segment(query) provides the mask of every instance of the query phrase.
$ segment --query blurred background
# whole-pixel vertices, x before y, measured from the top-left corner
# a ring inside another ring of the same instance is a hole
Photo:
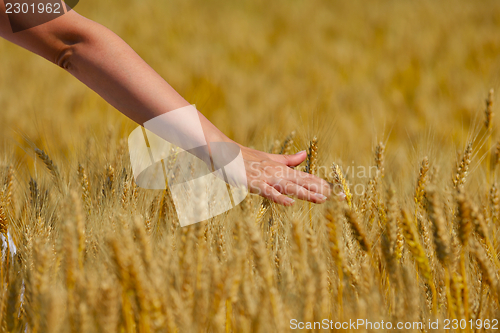
[[[476,139],[475,156],[484,156],[484,102],[490,88],[498,90],[500,74],[500,3],[496,1],[361,1],[281,0],[271,1],[171,0],[167,1],[137,0],[108,1],[82,0],[75,8],[77,12],[111,29],[128,43],[183,96],[232,139],[261,150],[270,150],[275,140],[283,140],[291,131],[296,130],[295,151],[302,150],[315,135],[319,140],[319,157],[322,164],[328,165],[333,161],[345,165],[373,165],[373,147],[380,141],[387,143],[386,175],[395,182],[418,171],[417,163],[426,155],[445,169],[446,175],[451,172],[457,150],[462,150],[467,139]],[[136,125],[107,104],[101,98],[60,68],[4,40],[0,40],[0,145],[6,164],[14,163],[19,171],[36,173],[29,142],[46,151],[56,160],[71,164],[72,158],[85,159],[90,150],[109,151],[116,150]],[[484,181],[484,173],[478,172],[478,181]],[[103,164],[111,155],[102,154]],[[494,126],[493,141],[497,134]]]
[[[200,224],[180,229],[169,190],[140,190],[132,180],[126,138],[137,126],[61,68],[0,39],[0,235],[12,234],[19,260],[3,260],[0,269],[0,321],[7,331],[54,332],[165,332],[209,332],[282,332],[292,317],[308,322],[320,318],[423,322],[433,319],[498,319],[500,228],[500,197],[497,184],[500,162],[498,95],[500,72],[500,1],[424,0],[325,1],[321,0],[202,0],[81,0],[76,11],[116,32],[166,80],[236,142],[266,151],[277,151],[291,132],[297,131],[290,153],[316,146],[313,137],[317,137],[318,161],[311,152],[310,165],[318,165],[319,175],[325,178],[333,161],[341,166],[353,192],[367,187],[366,195],[354,195],[350,210],[332,200],[320,206],[298,200],[293,207],[281,207],[253,195],[236,208]],[[490,131],[485,128],[485,100],[493,87],[491,111],[496,112]],[[377,167],[383,174],[352,175],[352,168],[373,166],[378,151]],[[428,156],[430,168],[418,175],[424,156]],[[457,196],[464,183],[468,198]],[[471,141],[471,149],[459,155]],[[400,207],[412,213],[398,214]]]

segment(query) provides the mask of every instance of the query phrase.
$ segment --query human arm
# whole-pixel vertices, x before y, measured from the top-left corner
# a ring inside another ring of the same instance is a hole
[[[143,124],[152,119],[169,112],[190,105],[167,82],[148,65],[120,38],[110,30],[78,14],[73,9],[64,15],[46,23],[17,33],[11,31],[3,0],[0,0],[0,36],[51,61],[64,69],[97,93],[122,113],[139,124]],[[327,183],[319,178],[288,168],[302,163],[306,156],[305,152],[290,156],[269,154],[247,148],[240,145],[246,168],[249,188],[251,192],[259,194],[281,204],[289,205],[293,203],[284,194],[294,195],[302,199],[318,203],[326,200],[320,195],[328,195],[330,191]],[[199,117],[206,142],[233,142],[200,113]]]

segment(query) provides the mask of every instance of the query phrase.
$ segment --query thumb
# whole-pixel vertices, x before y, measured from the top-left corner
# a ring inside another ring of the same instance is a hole
[[[304,150],[292,155],[284,155],[274,154],[272,155],[272,159],[277,162],[282,163],[290,167],[296,166],[300,164],[307,158],[307,154],[305,150]]]

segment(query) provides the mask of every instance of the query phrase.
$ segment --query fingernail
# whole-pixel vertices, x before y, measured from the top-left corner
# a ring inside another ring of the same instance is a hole
[[[315,193],[315,196],[320,199],[322,200],[326,200],[327,198],[327,197],[319,193]]]
[[[346,197],[345,193],[343,192],[341,192],[337,195],[343,199],[347,198]]]
[[[296,153],[296,155],[300,154],[304,152],[306,152],[306,150],[301,150],[303,151],[298,151],[300,152]]]
[[[290,205],[294,203],[296,201],[291,198],[286,198],[285,201],[286,204],[290,204]]]

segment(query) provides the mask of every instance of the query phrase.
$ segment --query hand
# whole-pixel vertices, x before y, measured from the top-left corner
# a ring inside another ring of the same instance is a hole
[[[286,195],[291,195],[303,200],[315,203],[323,203],[331,193],[331,188],[328,182],[320,178],[313,175],[295,170],[291,168],[300,164],[307,158],[307,153],[303,151],[293,155],[284,155],[270,154],[245,147],[240,146],[245,164],[249,192],[260,195],[276,203],[287,206],[293,205],[294,200]]]

